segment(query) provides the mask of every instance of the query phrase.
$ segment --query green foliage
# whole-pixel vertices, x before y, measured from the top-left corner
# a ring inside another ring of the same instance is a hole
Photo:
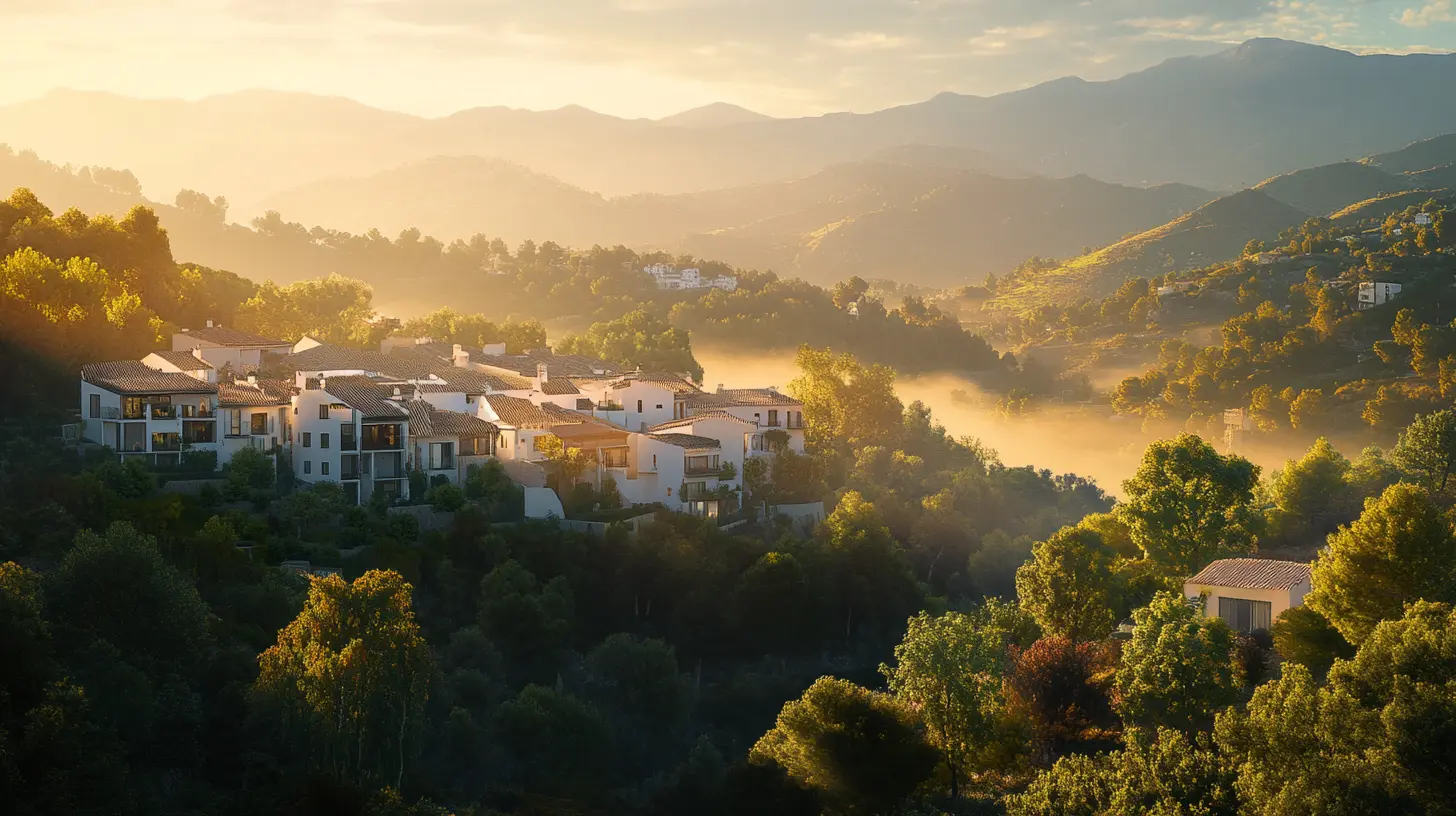
[[[1167,592],[1156,595],[1150,605],[1133,613],[1134,633],[1124,647],[1122,661],[1116,675],[1120,714],[1128,725],[1148,728],[1165,727],[1189,731],[1210,725],[1215,713],[1235,702],[1243,683],[1232,655],[1235,644],[1232,631],[1222,619],[1205,617],[1197,605],[1177,593]]]
[[[1110,633],[1116,622],[1113,609],[1113,553],[1104,546],[1101,537],[1093,531],[1080,528],[1065,528],[1033,548],[1032,557],[1016,574],[1017,596],[1022,608],[1034,616],[1045,635],[1079,641],[1100,639]]]
[[[831,806],[834,813],[886,813],[915,791],[933,772],[937,758],[935,748],[926,742],[912,709],[892,697],[870,691],[846,681],[825,677],[816,681],[799,700],[788,702],[779,714],[775,726],[758,741],[749,754],[752,762],[776,764],[798,783],[818,791]]]
[[[1429,414],[1416,416],[1414,420],[1400,435],[1398,443],[1392,452],[1392,459],[1397,466],[1416,477],[1425,487],[1434,492],[1445,492],[1449,485],[1453,469],[1456,465],[1456,411],[1449,409]]]
[[[261,285],[255,294],[238,308],[236,320],[239,328],[269,337],[293,340],[308,336],[325,343],[366,345],[373,339],[370,321],[375,317],[370,286],[335,274],[319,279],[302,281],[281,287],[269,281]]]
[[[1269,632],[1276,652],[1285,660],[1304,665],[1315,677],[1323,677],[1337,659],[1348,659],[1354,656],[1355,650],[1324,616],[1309,606],[1296,606],[1280,614],[1271,627]]]
[[[891,692],[908,707],[917,711],[924,723],[930,743],[938,749],[948,772],[950,798],[958,798],[962,779],[972,767],[972,760],[988,741],[1002,705],[999,680],[1007,645],[995,629],[978,627],[975,619],[953,612],[935,618],[923,612],[909,620],[906,636],[895,649],[895,666],[880,665]]]
[[[234,499],[243,498],[255,490],[265,490],[274,486],[276,469],[273,459],[257,448],[247,447],[236,451],[228,463],[225,474],[226,483],[225,492],[228,497]]]
[[[508,778],[528,792],[546,794],[578,794],[598,788],[611,772],[613,744],[609,727],[597,710],[587,703],[569,694],[538,685],[530,685],[497,709],[491,719],[491,731],[514,760],[507,770]]]
[[[457,512],[465,506],[466,500],[464,491],[459,487],[449,483],[428,488],[423,497],[425,503],[432,506],[437,512]]]
[[[1329,538],[1329,546],[1320,553],[1312,568],[1313,590],[1305,602],[1322,615],[1350,642],[1359,646],[1381,621],[1399,618],[1406,604],[1419,600],[1456,601],[1456,535],[1449,520],[1425,488],[1403,483],[1390,487],[1377,499],[1369,499],[1361,518]]]
[[[428,337],[436,342],[458,344],[476,348],[504,342],[507,354],[518,354],[547,347],[546,330],[538,320],[510,321],[498,324],[479,314],[463,314],[447,307],[407,321],[401,326],[400,333],[410,337]]]
[[[564,338],[556,347],[557,353],[576,354],[611,361],[627,367],[686,374],[695,382],[702,381],[703,369],[693,357],[688,331],[673,327],[660,318],[639,309],[614,320],[593,324],[584,335]]]
[[[805,440],[813,449],[850,451],[871,445],[893,446],[901,433],[903,406],[894,393],[894,372],[886,366],[864,366],[847,353],[835,357],[829,350],[819,350],[804,346],[798,351],[797,364],[801,373],[789,386],[790,393],[804,402]]]
[[[1116,662],[1114,651],[1106,643],[1078,643],[1063,637],[1044,637],[1027,648],[1011,647],[1009,669],[1005,675],[1004,689],[1010,711],[1024,722],[1034,741],[1036,757],[1045,765],[1069,752],[1094,750],[1114,742],[1120,724],[1114,711],[1109,688]]]
[[[1359,506],[1357,489],[1353,482],[1352,464],[1332,446],[1328,439],[1321,436],[1301,459],[1289,462],[1284,469],[1274,473],[1269,491],[1273,506],[1270,516],[1270,528],[1290,543],[1301,543],[1324,536],[1355,517]]]
[[[920,592],[906,565],[903,549],[891,535],[874,506],[857,493],[851,491],[841,499],[839,504],[820,527],[818,537],[834,561],[831,596],[835,607],[842,611],[845,638],[850,640],[859,629],[904,618],[920,601]]]
[[[1154,442],[1148,448],[1135,475],[1123,484],[1128,499],[1118,510],[1131,529],[1132,539],[1149,558],[1173,571],[1190,576],[1210,562],[1225,555],[1252,552],[1261,523],[1253,505],[1253,491],[1258,482],[1259,468],[1241,457],[1219,455],[1206,441],[1185,433],[1175,440]]]
[[[480,585],[479,623],[482,631],[515,663],[534,675],[545,675],[556,650],[562,645],[571,627],[572,595],[569,585],[563,577],[554,578],[543,586],[532,573],[515,560],[509,560],[487,573]]]
[[[313,580],[305,607],[294,621],[278,633],[278,643],[261,654],[254,694],[277,708],[286,738],[296,743],[320,772],[361,785],[399,787],[417,743],[433,663],[412,609],[412,588],[397,573],[371,571],[350,584],[337,576]]]

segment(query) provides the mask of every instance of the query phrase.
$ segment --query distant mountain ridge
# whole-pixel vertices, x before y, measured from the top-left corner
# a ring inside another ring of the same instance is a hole
[[[328,178],[365,176],[439,155],[499,157],[602,195],[693,192],[794,179],[907,144],[979,150],[1025,172],[1056,178],[1085,174],[1105,181],[1136,185],[1179,182],[1215,189],[1235,189],[1284,172],[1380,152],[1456,129],[1456,106],[1428,103],[1445,98],[1456,83],[1456,55],[1358,56],[1333,49],[1274,40],[1255,40],[1212,56],[1177,58],[1107,83],[1067,78],[990,98],[943,93],[928,100],[871,113],[779,119],[756,118],[721,105],[682,114],[695,126],[611,117],[575,107],[539,112],[481,107],[434,120],[379,110],[345,100],[268,92],[237,93],[194,102],[128,99],[105,94],[63,92],[0,108],[0,141],[35,149],[60,162],[126,167],[155,186],[147,193],[164,199],[183,186],[228,196],[241,211],[273,194]]]

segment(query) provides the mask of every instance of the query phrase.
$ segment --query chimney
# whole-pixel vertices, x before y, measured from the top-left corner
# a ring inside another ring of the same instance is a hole
[[[205,360],[201,346],[197,346],[192,349],[191,354],[199,360]]]
[[[549,381],[549,373],[547,364],[543,363],[538,363],[536,377],[540,383],[545,383]]]
[[[214,327],[214,323],[212,319],[207,319],[206,322],[206,327],[208,328],[212,328]]]
[[[465,351],[460,344],[454,344],[452,354],[452,364],[456,367],[465,368],[469,368],[470,358],[469,352]]]
[[[320,391],[326,390],[326,378],[321,372],[318,377],[318,386]]]
[[[257,388],[257,378],[256,374],[251,373],[247,375],[247,382],[249,386]]]

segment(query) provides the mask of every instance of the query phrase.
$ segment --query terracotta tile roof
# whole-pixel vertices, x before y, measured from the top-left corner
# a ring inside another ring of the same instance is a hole
[[[417,348],[413,349],[396,349],[384,358],[382,372],[405,379],[428,379],[431,375],[467,394],[483,394],[496,391],[532,390],[533,380],[516,375],[482,372],[467,368],[457,367]]]
[[[345,370],[356,370],[374,372],[382,372],[388,364],[388,357],[372,350],[356,349],[330,344],[326,344],[281,357],[279,363],[297,372],[315,373]]]
[[[1304,563],[1252,558],[1237,558],[1214,561],[1186,582],[1187,584],[1250,589],[1287,589],[1309,581],[1311,577],[1311,566]]]
[[[663,386],[678,396],[692,395],[702,393],[700,388],[683,378],[673,374],[656,372],[634,372],[611,384],[610,387],[615,390],[630,387],[634,382],[638,382]]]
[[[706,392],[687,397],[687,406],[697,408],[750,407],[764,406],[771,407],[802,405],[801,401],[772,389],[727,389],[715,392]]]
[[[275,346],[290,346],[288,342],[226,327],[216,326],[211,328],[184,329],[179,334],[219,346],[234,347]]]
[[[534,351],[521,354],[509,355],[482,355],[478,360],[472,355],[472,362],[505,369],[527,377],[535,376],[538,365],[543,363],[547,365],[549,375],[568,377],[618,376],[622,373],[620,367],[608,362],[578,355],[560,355],[545,351]]]
[[[499,431],[496,425],[469,414],[441,409],[424,400],[414,400],[409,403],[410,425],[410,436],[415,437],[447,436],[454,437],[493,437]]]
[[[174,351],[156,351],[147,356],[155,356],[169,363],[182,371],[211,370],[215,368],[209,363],[188,352]]]
[[[322,384],[326,392],[344,404],[360,412],[363,419],[403,419],[408,417],[409,411],[399,402],[391,399],[394,389],[363,376],[335,376],[326,378]]]
[[[572,395],[581,393],[578,387],[568,379],[564,378],[548,378],[546,382],[542,382],[541,393],[550,396]],[[533,382],[527,381],[530,385],[534,386]]]
[[[491,410],[499,419],[499,424],[519,429],[544,429],[563,424],[578,424],[587,421],[586,416],[549,404],[538,406],[525,399],[498,394],[491,394],[484,397]]]
[[[689,450],[696,450],[719,449],[722,444],[716,439],[686,434],[665,433],[661,434],[653,433],[651,437],[662,442]]]
[[[118,394],[181,394],[218,393],[215,385],[194,378],[186,374],[171,372],[160,372],[145,365],[139,361],[129,360],[85,364],[82,368],[82,380]]]
[[[230,384],[224,383],[218,384],[219,406],[226,407],[288,405],[297,389],[293,384],[285,381],[259,378],[256,382],[256,386],[248,384],[246,380],[239,380]]]
[[[700,420],[711,419],[727,420],[750,427],[754,427],[754,423],[723,411],[709,410],[687,417],[673,420],[653,426],[648,429],[649,434],[676,428],[690,427]]]

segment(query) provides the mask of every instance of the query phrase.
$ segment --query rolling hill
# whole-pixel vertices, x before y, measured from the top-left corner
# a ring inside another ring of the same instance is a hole
[[[1303,170],[1269,179],[1253,188],[1270,197],[1305,213],[1316,215],[1328,215],[1346,207],[1353,203],[1381,197],[1409,190],[1409,181],[1389,174],[1371,164],[1359,162],[1343,162]]]
[[[148,181],[150,197],[168,199],[181,186],[229,196],[240,216],[251,216],[265,197],[325,179],[366,176],[438,156],[480,156],[504,159],[604,196],[703,191],[801,178],[834,165],[862,161],[885,149],[911,144],[984,151],[1006,166],[1050,177],[1082,175],[1139,186],[1173,181],[1230,190],[1291,170],[1352,159],[1456,130],[1456,106],[1412,102],[1445,98],[1456,81],[1456,55],[1357,55],[1333,49],[1275,40],[1255,40],[1212,56],[1179,58],[1110,82],[1089,82],[1072,77],[989,98],[944,93],[926,101],[870,113],[762,120],[720,105],[660,121],[619,119],[574,106],[547,112],[478,107],[435,120],[375,109],[346,100],[261,90],[190,101],[130,99],[107,94],[67,91],[0,108],[0,141],[36,148],[54,161],[128,168]]]

